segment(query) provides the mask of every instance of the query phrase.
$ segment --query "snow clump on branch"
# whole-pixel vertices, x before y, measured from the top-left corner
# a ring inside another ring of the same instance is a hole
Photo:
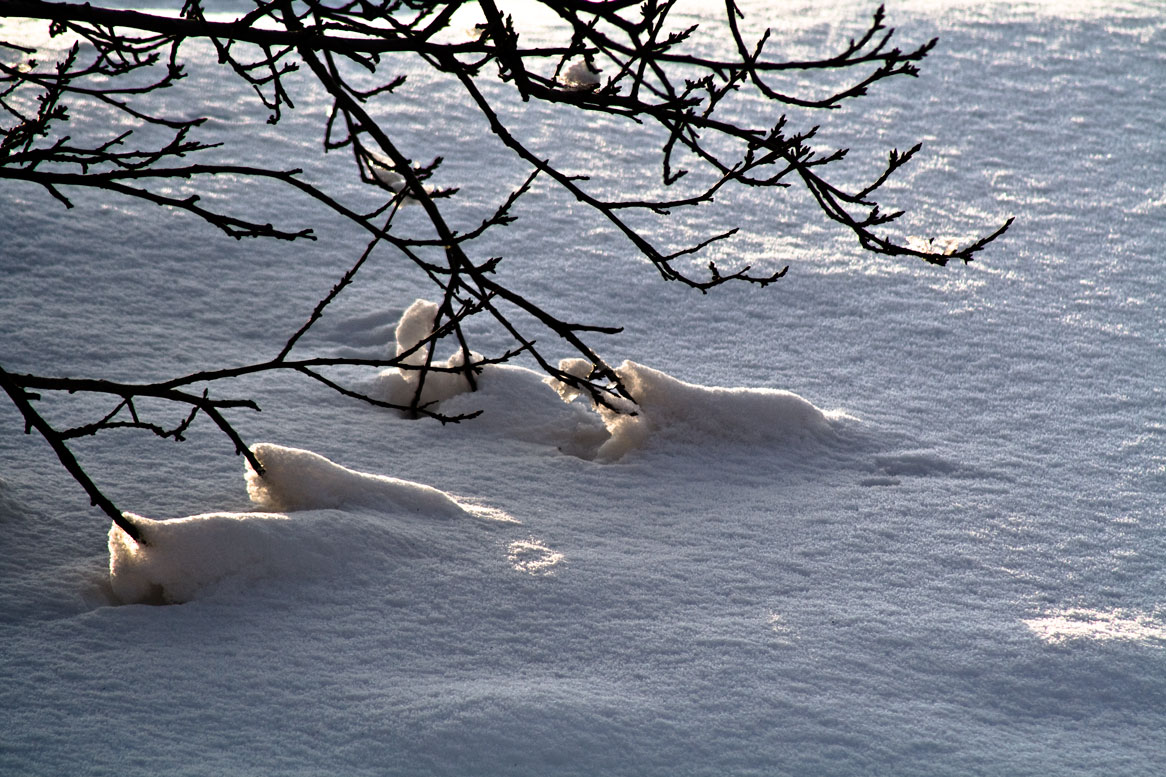
[[[588,91],[597,89],[600,85],[599,71],[594,69],[586,61],[576,61],[563,70],[558,77],[558,81],[561,86],[572,91]]]
[[[447,399],[470,390],[471,386],[463,372],[424,370],[424,385],[421,385],[422,370],[428,359],[430,366],[439,370],[457,370],[465,365],[465,354],[459,351],[444,360],[429,359],[428,352],[433,345],[425,343],[433,335],[440,307],[435,303],[418,298],[403,314],[395,331],[396,356],[403,357],[403,369],[391,368],[382,372],[378,378],[385,401],[406,407],[412,403],[421,384],[420,405],[427,405]],[[471,361],[479,361],[482,357],[471,352]]]

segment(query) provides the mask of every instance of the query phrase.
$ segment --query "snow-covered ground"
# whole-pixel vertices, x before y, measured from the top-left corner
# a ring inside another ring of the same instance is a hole
[[[706,297],[662,282],[601,221],[542,186],[482,254],[505,254],[501,276],[568,319],[625,326],[594,344],[644,396],[642,417],[604,419],[519,366],[488,371],[478,393],[448,399],[450,412],[486,411],[461,426],[407,420],[283,375],[243,380],[217,391],[257,398],[264,412],[232,415],[272,475],[260,482],[210,424],[196,425],[183,445],[114,432],[76,445],[84,464],[122,508],[141,516],[153,543],[144,550],[114,532],[9,405],[0,405],[0,767],[2,775],[1150,775],[1160,770],[1166,744],[1166,12],[1158,2],[983,2],[903,0],[887,7],[903,44],[941,37],[920,78],[880,85],[869,98],[824,118],[821,141],[853,148],[845,164],[855,177],[920,139],[925,148],[893,188],[893,204],[911,210],[903,235],[968,236],[1016,215],[1014,229],[967,268],[870,257],[817,218],[799,195],[763,202],[748,192],[658,227],[678,240],[739,222],[743,233],[713,256],[791,270],[774,288],[724,288]],[[221,190],[322,235],[317,243],[236,242],[187,217],[79,193],[70,212],[33,187],[0,186],[0,364],[13,371],[149,380],[273,356],[364,246],[345,224],[315,220],[309,202]],[[454,217],[473,225],[523,176],[448,86],[417,76],[394,107],[394,127],[417,158],[448,157],[434,184],[464,186]],[[298,111],[272,130],[262,109],[239,109],[247,93],[206,67],[171,99],[206,98],[207,136],[240,135],[246,152],[347,191],[360,185],[347,160],[317,154],[325,105],[317,94],[296,95]],[[388,254],[369,264],[301,346],[307,354],[392,355],[404,311],[433,292]],[[533,144],[609,191],[634,188],[648,150],[611,121],[569,124],[534,109],[516,116]],[[796,57],[859,35],[873,5],[809,1],[780,4],[777,39]],[[397,377],[350,369],[340,375],[367,390],[392,393]],[[506,343],[471,326],[480,351]],[[114,605],[114,601],[172,599],[175,606]],[[74,111],[77,134],[101,118]]]

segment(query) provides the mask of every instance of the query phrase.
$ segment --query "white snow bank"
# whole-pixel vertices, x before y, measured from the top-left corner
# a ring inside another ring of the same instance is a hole
[[[383,511],[401,514],[422,514],[433,517],[454,517],[467,515],[467,511],[449,494],[427,485],[386,476],[364,473],[349,469],[313,452],[266,443],[253,445],[252,450],[266,472],[260,477],[248,463],[246,470],[247,491],[253,502],[266,509],[285,511],[337,508],[348,506],[371,506]]]
[[[611,438],[598,449],[597,457],[602,460],[615,460],[657,438],[694,445],[720,440],[747,443],[796,439],[828,433],[831,429],[831,420],[844,417],[842,413],[826,413],[798,395],[788,391],[763,388],[731,388],[699,385],[685,382],[663,372],[626,360],[615,371],[636,401],[635,406],[621,409],[634,411],[634,415],[601,407],[596,408]],[[566,372],[577,368],[576,359],[561,365]]]
[[[824,412],[797,394],[776,389],[708,387],[685,382],[663,372],[628,361],[615,370],[637,401],[620,403],[621,412],[575,400],[579,393],[535,370],[509,365],[487,365],[478,377],[478,390],[445,397],[440,404],[439,411],[451,415],[483,412],[469,423],[474,429],[555,447],[560,451],[583,458],[611,462],[654,441],[698,445],[717,440],[744,443],[790,441],[823,434],[832,430],[831,421],[846,417],[841,412]],[[567,359],[560,367],[568,372],[578,367]]]
[[[474,429],[558,448],[570,454],[588,457],[607,439],[607,433],[597,416],[581,405],[564,405],[545,385],[543,373],[513,365],[484,365],[475,377],[477,390],[471,393],[469,383],[462,373],[428,372],[422,391],[422,404],[439,403],[438,411],[451,416],[481,412],[472,422]],[[404,355],[432,334],[439,308],[435,303],[418,299],[404,312],[395,330],[396,356]],[[421,374],[417,371],[391,368],[380,372],[370,393],[385,401],[404,406],[412,403]],[[455,368],[465,363],[460,351],[444,360],[433,359],[434,366]],[[427,349],[421,348],[404,357],[407,364],[419,366],[425,363]]]

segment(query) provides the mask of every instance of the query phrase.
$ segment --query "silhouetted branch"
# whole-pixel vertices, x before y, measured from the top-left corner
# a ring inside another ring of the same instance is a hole
[[[0,0],[0,16],[47,20],[51,33],[77,40],[58,63],[43,65],[34,47],[0,40],[0,182],[39,186],[68,208],[75,188],[137,199],[196,217],[234,238],[316,239],[311,228],[266,224],[233,205],[199,199],[209,180],[221,188],[257,182],[297,192],[366,233],[367,246],[270,359],[140,384],[0,372],[8,397],[100,508],[135,539],[139,533],[84,472],[66,443],[113,429],[131,429],[178,441],[202,415],[211,420],[258,473],[263,470],[227,416],[232,410],[260,408],[253,399],[217,399],[209,391],[224,381],[264,372],[295,372],[348,398],[449,423],[475,415],[444,416],[423,394],[430,373],[457,372],[472,390],[482,368],[525,355],[549,375],[615,411],[626,412],[631,393],[585,338],[620,332],[620,327],[567,321],[497,279],[502,257],[481,252],[479,239],[516,221],[516,206],[542,178],[606,220],[665,279],[704,292],[734,281],[766,286],[782,278],[789,268],[723,267],[697,258],[710,245],[730,238],[737,230],[722,230],[673,246],[650,230],[690,208],[704,207],[733,186],[757,192],[801,186],[809,192],[825,219],[851,232],[866,251],[942,264],[953,258],[966,262],[1006,231],[1012,220],[966,245],[894,242],[881,231],[902,213],[882,210],[875,196],[921,149],[893,150],[865,184],[841,187],[831,179],[845,148],[822,153],[809,146],[818,129],[789,130],[784,107],[830,110],[866,95],[883,80],[914,76],[936,41],[900,49],[881,6],[860,35],[822,59],[782,60],[770,29],[748,40],[736,0],[726,0],[715,23],[727,30],[728,50],[710,53],[696,46],[697,25],[673,26],[674,0],[537,0],[562,22],[557,41],[531,46],[493,0],[261,0],[233,19],[208,18],[199,0],[186,0],[176,15],[42,0]],[[345,149],[367,191],[384,195],[370,211],[296,170],[200,162],[217,145],[197,139],[204,117],[163,115],[154,97],[186,77],[185,49],[192,40],[208,41],[227,75],[247,85],[274,125],[294,106],[302,79],[331,102],[323,128],[323,153]],[[527,173],[524,182],[485,210],[490,214],[470,226],[452,223],[444,207],[459,189],[428,186],[443,162],[430,148],[410,149],[391,125],[377,119],[380,107],[400,98],[404,56],[452,77],[467,101]],[[291,357],[305,336],[369,261],[389,252],[433,282],[438,311],[429,335],[388,359]],[[600,194],[587,178],[538,153],[497,106],[510,95],[569,112],[610,116],[659,141],[660,177],[667,195]],[[409,405],[396,404],[347,388],[320,370],[345,365],[418,372]],[[57,430],[36,409],[44,394],[113,396],[114,409],[95,421]],[[476,354],[463,323],[477,314],[492,318],[512,342],[494,357]],[[111,112],[119,121],[85,128],[87,141],[69,136],[70,105],[77,103]],[[780,86],[787,73],[839,76],[823,94],[805,94]],[[137,404],[147,398],[182,406],[181,420],[167,424],[143,417]],[[554,364],[539,341],[566,346],[592,368],[568,371]],[[432,232],[409,234],[395,223],[400,207],[418,206]],[[458,358],[440,364],[434,350],[444,337],[457,344]],[[478,13],[470,36],[448,35],[471,9]],[[173,194],[176,181],[194,194]]]

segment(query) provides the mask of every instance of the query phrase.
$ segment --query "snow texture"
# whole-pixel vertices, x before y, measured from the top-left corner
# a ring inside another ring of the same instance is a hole
[[[213,389],[224,397],[254,397],[264,412],[230,411],[268,474],[249,473],[213,425],[200,416],[181,445],[124,430],[74,441],[82,464],[145,533],[140,547],[110,526],[10,405],[0,406],[0,774],[40,775],[376,775],[816,775],[1140,777],[1159,773],[1166,743],[1166,147],[1166,12],[1158,0],[903,0],[886,4],[900,46],[940,38],[917,79],[901,79],[822,117],[789,112],[791,127],[822,125],[813,143],[849,148],[838,181],[868,180],[892,148],[924,147],[886,188],[886,210],[909,210],[895,236],[941,252],[1016,215],[1014,229],[967,268],[867,256],[797,197],[733,193],[645,228],[666,252],[737,225],[742,230],[688,265],[791,270],[769,289],[729,287],[704,296],[662,281],[606,223],[540,181],[513,212],[519,219],[475,249],[475,259],[503,256],[496,275],[566,320],[624,326],[624,333],[591,342],[633,389],[636,415],[611,415],[548,383],[529,360],[483,369],[471,394],[462,376],[427,377],[424,400],[475,420],[445,425],[351,400],[293,375],[250,376]],[[74,209],[17,180],[0,184],[0,363],[12,371],[147,381],[270,358],[368,244],[346,224],[319,219],[312,201],[259,185],[240,189],[224,179],[204,197],[250,209],[263,221],[317,229],[315,243],[236,242],[183,215],[69,189]],[[277,125],[204,45],[185,43],[198,58],[158,108],[208,116],[200,140],[242,139],[213,161],[303,168],[305,178],[375,209],[386,193],[362,182],[346,152],[320,154],[325,96],[291,80],[295,109]],[[415,61],[387,53],[384,66],[409,77],[384,103],[374,102],[410,159],[445,158],[440,179],[463,188],[442,206],[458,231],[475,229],[526,176],[450,83]],[[382,358],[427,338],[434,322],[433,286],[382,245],[294,352]],[[649,143],[616,117],[580,118],[483,83],[487,95],[536,153],[555,160],[601,200],[660,187]],[[874,9],[835,0],[743,3],[742,35],[753,41],[773,22],[767,49],[803,61],[843,50]],[[329,378],[408,405],[415,374],[347,368]],[[524,44],[567,44],[554,19],[505,2]],[[107,113],[70,105],[70,136],[109,131]],[[493,355],[509,342],[478,317],[468,324],[471,346]],[[44,399],[53,421],[81,424],[110,412],[107,403],[72,411]],[[4,22],[0,36],[37,36],[64,50],[45,23]],[[775,74],[780,90],[821,93],[812,72]],[[397,213],[396,227],[428,240],[419,207]],[[714,6],[689,2],[671,23],[682,30]],[[697,32],[694,45],[730,51],[729,33]],[[433,361],[456,366],[460,349],[444,337]],[[138,411],[161,424],[182,420],[144,402]],[[541,338],[550,359],[578,356]],[[208,12],[253,6],[224,0]]]

